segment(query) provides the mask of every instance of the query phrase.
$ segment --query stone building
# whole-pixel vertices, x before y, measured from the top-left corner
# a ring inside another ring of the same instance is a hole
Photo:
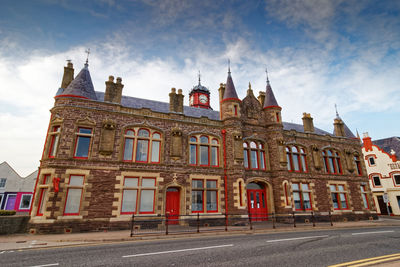
[[[111,76],[105,83],[105,92],[95,91],[91,79],[87,63],[75,78],[73,65],[69,62],[65,68],[62,84],[56,95],[49,126],[31,211],[31,228],[39,232],[51,231],[60,232],[67,228],[73,231],[120,228],[127,227],[132,214],[139,216],[152,214],[189,215],[193,214],[222,216],[226,213],[238,215],[299,212],[309,213],[313,211],[326,215],[331,212],[337,216],[367,218],[375,212],[364,164],[361,160],[361,145],[338,115],[334,122],[334,135],[314,127],[311,114],[303,113],[303,125],[282,122],[281,108],[275,98],[268,78],[265,90],[255,97],[250,84],[245,99],[239,99],[229,70],[226,84],[221,83],[219,89],[220,111],[214,111],[210,106],[210,91],[199,83],[190,93],[190,106],[184,106],[184,96],[181,89],[172,88],[167,103],[121,95],[123,88],[122,79]]]
[[[400,161],[396,155],[400,155],[400,137],[395,137],[385,138],[372,141],[368,134],[369,133],[364,133],[362,150],[369,178],[369,182],[378,214],[389,215],[400,215]]]

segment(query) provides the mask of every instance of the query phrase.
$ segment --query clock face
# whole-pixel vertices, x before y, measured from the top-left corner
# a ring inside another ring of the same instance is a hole
[[[199,96],[199,100],[202,104],[206,104],[208,100],[208,99],[206,95],[201,95]]]

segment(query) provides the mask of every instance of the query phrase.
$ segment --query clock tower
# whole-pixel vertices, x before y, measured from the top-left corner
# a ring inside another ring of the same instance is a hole
[[[205,87],[201,85],[200,75],[199,71],[199,76],[198,85],[194,86],[190,92],[189,95],[189,106],[193,107],[209,109],[213,109],[210,106],[210,91]]]

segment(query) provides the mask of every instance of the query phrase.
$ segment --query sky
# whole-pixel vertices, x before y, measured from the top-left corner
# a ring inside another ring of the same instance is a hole
[[[0,162],[7,161],[20,175],[25,176],[36,170],[39,166],[55,94],[60,86],[66,59],[72,60],[77,75],[86,60],[85,50],[90,47],[89,68],[96,91],[103,91],[109,75],[122,77],[124,95],[169,102],[168,95],[172,87],[183,89],[187,106],[190,89],[197,84],[199,70],[201,74],[201,83],[211,91],[211,106],[218,111],[218,87],[221,82],[226,82],[228,59],[231,63],[232,76],[239,98],[244,98],[250,81],[256,97],[259,91],[265,91],[267,67],[270,82],[278,103],[282,108],[282,120],[301,124],[303,112],[311,113],[316,127],[332,132],[336,103],[341,117],[354,134],[368,132],[373,140],[399,135],[400,129],[400,1],[370,0],[253,0],[245,1],[111,0],[1,0],[0,18]]]

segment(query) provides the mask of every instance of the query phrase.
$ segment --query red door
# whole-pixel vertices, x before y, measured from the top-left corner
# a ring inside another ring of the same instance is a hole
[[[263,189],[247,189],[249,215],[250,215],[253,221],[256,221],[267,220],[267,212],[268,214],[267,207],[265,190]]]
[[[166,215],[168,215],[168,224],[178,224],[179,220],[179,211],[180,197],[179,190],[176,188],[169,188],[167,189],[166,198]]]

